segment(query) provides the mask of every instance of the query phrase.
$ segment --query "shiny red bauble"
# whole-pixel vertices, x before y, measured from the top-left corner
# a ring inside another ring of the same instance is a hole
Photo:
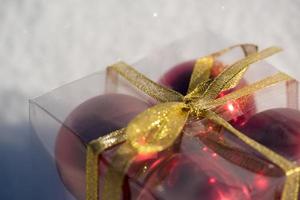
[[[234,175],[229,175],[224,171],[218,170],[212,166],[205,166],[207,163],[203,163],[198,155],[192,153],[187,155],[181,153],[177,153],[168,158],[165,158],[156,169],[150,172],[150,176],[146,179],[144,189],[139,195],[139,199],[143,199],[152,200],[157,199],[161,200],[165,199],[180,200],[184,199],[189,200],[223,200],[227,199],[234,200],[243,199],[248,200],[249,196],[241,184],[234,187],[235,178]]]
[[[300,111],[298,110],[287,108],[275,108],[273,109],[267,110],[256,114],[249,119],[247,123],[240,127],[238,127],[242,132],[251,138],[283,156],[297,161],[300,157]]]
[[[177,65],[173,67],[169,70],[159,79],[159,83],[180,93],[184,95],[187,93],[190,80],[193,70],[196,61],[195,60],[191,60],[191,61],[184,62]],[[214,78],[222,72],[225,68],[225,67],[222,62],[218,61],[214,61],[213,68],[212,66],[211,73],[211,78]]]
[[[107,94],[103,95],[100,95],[87,100],[74,109],[65,121],[57,136],[55,150],[55,155],[57,167],[61,178],[66,187],[76,198],[81,200],[85,199],[85,180],[86,144],[92,140],[116,130],[124,127],[138,114],[148,108],[148,104],[134,97],[122,94]],[[107,168],[107,163],[103,157],[102,160],[100,168]],[[109,152],[106,159],[109,159]]]
[[[195,62],[196,61],[186,61],[188,62],[181,63],[173,67],[168,71],[160,78],[159,83],[180,93],[185,95],[187,93],[190,79],[192,74]]]
[[[249,137],[279,154],[292,161],[298,162],[300,158],[300,111],[295,109],[287,108],[275,108],[267,110],[258,113],[254,115],[244,124],[240,126],[236,126],[241,132]],[[280,182],[274,183],[275,180],[271,180],[267,173],[262,171],[261,174],[256,174],[252,182],[253,186],[261,193],[253,194],[253,199],[280,199],[281,194],[283,189],[283,185],[284,179],[279,178],[285,176],[283,172],[278,171],[278,180],[276,180]],[[257,152],[253,150],[252,154],[267,161],[268,159]],[[270,169],[273,169],[275,166],[269,162],[268,166],[274,166]],[[237,142],[241,145],[245,145],[243,142]],[[262,198],[265,194],[266,198]],[[272,186],[275,190],[271,189]]]

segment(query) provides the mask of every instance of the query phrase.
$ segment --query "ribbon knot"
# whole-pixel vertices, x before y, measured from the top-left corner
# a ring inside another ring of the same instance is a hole
[[[191,97],[191,93],[187,93],[189,94],[185,95],[182,102],[185,104],[185,107],[183,107],[183,110],[190,113],[190,115],[198,118],[204,116],[203,114],[205,111],[205,109],[204,105],[205,105],[209,102],[206,102],[199,97]]]
[[[203,118],[207,119],[225,128],[232,134],[264,156],[271,162],[278,166],[287,176],[282,196],[282,200],[296,200],[298,196],[300,173],[300,167],[278,154],[248,137],[233,127],[224,119],[218,114],[214,112],[214,109],[225,104],[230,101],[252,94],[257,91],[282,81],[290,80],[290,77],[280,72],[237,90],[219,98],[218,95],[223,91],[236,87],[246,71],[251,64],[268,57],[282,50],[276,47],[269,48],[257,53],[257,46],[249,44],[243,44],[230,47],[199,59],[196,61],[189,85],[188,92],[186,96],[158,84],[137,71],[125,63],[121,62],[115,64],[109,67],[109,70],[115,72],[130,82],[133,86],[157,100],[159,103],[143,112],[134,118],[126,127],[99,138],[89,143],[87,150],[87,200],[98,200],[99,190],[98,191],[99,182],[98,155],[107,149],[117,144],[121,144],[112,160],[111,166],[105,175],[104,185],[102,197],[103,200],[118,200],[121,196],[123,179],[134,157],[139,154],[160,152],[167,149],[172,146],[182,132],[186,123],[190,117]],[[210,75],[215,59],[226,52],[237,47],[242,47],[246,57],[236,62],[224,69],[216,78],[212,79]],[[226,159],[233,162],[232,157],[223,151],[217,151]],[[242,165],[246,168],[255,171],[250,165]],[[253,162],[260,162],[252,158]],[[226,145],[220,148],[227,149]]]

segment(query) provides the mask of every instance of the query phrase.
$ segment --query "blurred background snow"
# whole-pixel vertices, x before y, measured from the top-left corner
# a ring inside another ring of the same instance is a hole
[[[28,121],[28,99],[39,95],[70,81],[80,78],[120,59],[129,62],[135,61],[151,51],[194,32],[199,32],[199,37],[210,32],[217,33],[235,42],[252,42],[257,43],[264,47],[275,44],[282,47],[286,50],[275,62],[281,69],[300,78],[299,60],[300,42],[300,0],[293,0],[254,0],[250,1],[232,0],[166,0],[162,1],[138,0],[10,0],[0,0],[0,152],[0,199],[61,199],[60,191],[52,185],[51,175],[44,176],[48,166],[45,152],[36,139],[31,137],[31,131]],[[38,168],[32,169],[32,156],[39,159],[43,165]],[[46,180],[49,187],[41,186]]]

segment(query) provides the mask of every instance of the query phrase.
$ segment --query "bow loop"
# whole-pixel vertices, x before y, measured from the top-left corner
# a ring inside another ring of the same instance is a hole
[[[189,114],[189,110],[186,104],[182,103],[171,102],[167,103],[159,104],[146,110],[146,111],[138,115],[134,120],[130,122],[126,130],[128,141],[131,145],[137,152],[142,153],[149,153],[158,152],[163,150],[171,146],[181,132],[187,120]]]

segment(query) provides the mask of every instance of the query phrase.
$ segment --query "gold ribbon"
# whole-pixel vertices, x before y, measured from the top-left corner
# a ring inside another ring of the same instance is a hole
[[[286,81],[292,78],[280,72],[217,99],[218,94],[222,91],[235,87],[239,82],[250,65],[255,62],[262,60],[282,50],[276,47],[268,48],[258,53],[256,45],[245,44],[243,45],[236,45],[197,60],[192,74],[188,90],[188,94],[184,96],[177,92],[160,85],[149,79],[128,65],[122,62],[117,63],[109,67],[113,71],[114,71],[126,79],[133,85],[145,93],[159,101],[160,103],[148,109],[134,118],[126,128],[116,131],[89,143],[87,150],[87,162],[86,173],[87,189],[86,200],[98,200],[99,196],[99,182],[98,155],[107,149],[117,144],[123,143],[117,151],[105,176],[103,192],[101,196],[103,200],[116,200],[121,198],[123,179],[132,160],[137,154],[154,153],[162,151],[171,146],[178,137],[189,119],[208,119],[223,127],[242,141],[266,157],[269,161],[273,163],[285,172],[286,178],[281,199],[284,200],[294,200],[298,199],[300,175],[300,167],[292,162],[248,137],[233,127],[213,110],[213,109],[230,101],[249,95],[259,90],[275,84],[282,81]],[[232,64],[214,79],[210,80],[210,72],[214,62],[215,58],[236,47],[241,47],[245,53],[246,57]],[[226,158],[230,159],[230,156],[222,151],[216,151]]]

